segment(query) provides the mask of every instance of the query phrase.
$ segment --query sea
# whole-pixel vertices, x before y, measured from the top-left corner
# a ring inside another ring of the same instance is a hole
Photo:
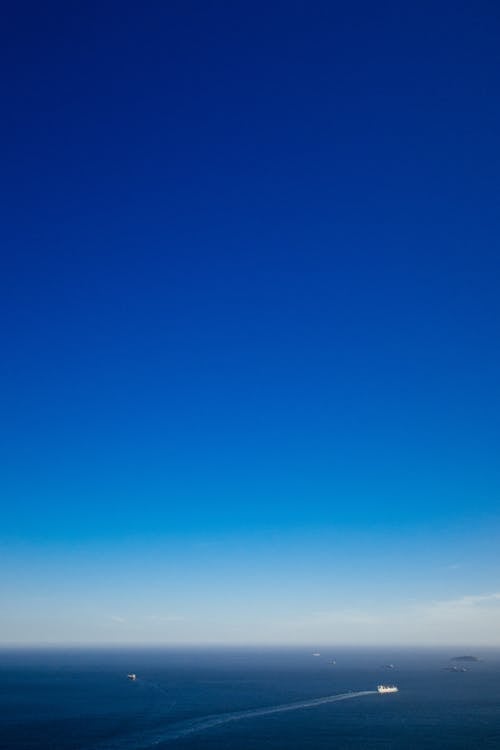
[[[479,662],[451,661],[454,656],[468,655],[449,649],[423,649],[269,648],[100,648],[53,648],[5,649],[0,652],[0,747],[4,750],[137,750],[177,748],[204,750],[316,750],[463,749],[500,748],[500,650],[475,652]],[[376,692],[377,684],[397,684],[399,693],[381,695]],[[128,672],[137,674],[135,682],[127,678]]]

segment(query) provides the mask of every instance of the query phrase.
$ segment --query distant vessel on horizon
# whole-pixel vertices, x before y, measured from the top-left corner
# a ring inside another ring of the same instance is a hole
[[[382,694],[389,693],[394,693],[399,691],[398,687],[393,685],[378,685],[377,688],[378,693]]]
[[[138,678],[137,677],[135,673],[128,673],[127,676],[129,680],[134,681]]]
[[[313,655],[311,656],[315,657],[319,657],[321,654],[319,652],[315,652],[311,654]]]

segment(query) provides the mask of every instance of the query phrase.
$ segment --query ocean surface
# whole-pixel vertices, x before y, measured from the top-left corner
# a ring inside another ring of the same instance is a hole
[[[447,671],[455,650],[328,649],[318,649],[321,656],[313,656],[309,649],[200,649],[8,649],[0,651],[0,747],[4,750],[144,750],[151,748],[266,750],[398,749],[500,748],[500,652],[474,652],[482,661],[475,663],[455,663],[468,671]],[[375,692],[378,683],[395,683],[401,692],[382,696]],[[128,671],[138,674],[135,683],[127,679]]]

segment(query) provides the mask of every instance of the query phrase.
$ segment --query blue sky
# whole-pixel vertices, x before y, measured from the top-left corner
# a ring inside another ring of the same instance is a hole
[[[500,107],[499,12],[493,3],[345,6],[334,3],[187,3],[70,7],[62,2],[9,9],[2,35],[5,116],[0,126],[4,145],[1,304],[2,309],[0,586],[7,613],[0,627],[0,642],[271,643],[499,643],[499,325],[498,188]]]

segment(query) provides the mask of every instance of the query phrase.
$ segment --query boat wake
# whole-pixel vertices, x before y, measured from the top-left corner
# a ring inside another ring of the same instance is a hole
[[[163,731],[157,729],[153,732],[130,735],[112,740],[94,747],[94,750],[145,750],[201,732],[232,722],[275,714],[311,708],[331,703],[377,694],[377,691],[370,690],[337,694],[303,701],[233,712],[210,715],[200,718],[176,723],[171,725]]]

